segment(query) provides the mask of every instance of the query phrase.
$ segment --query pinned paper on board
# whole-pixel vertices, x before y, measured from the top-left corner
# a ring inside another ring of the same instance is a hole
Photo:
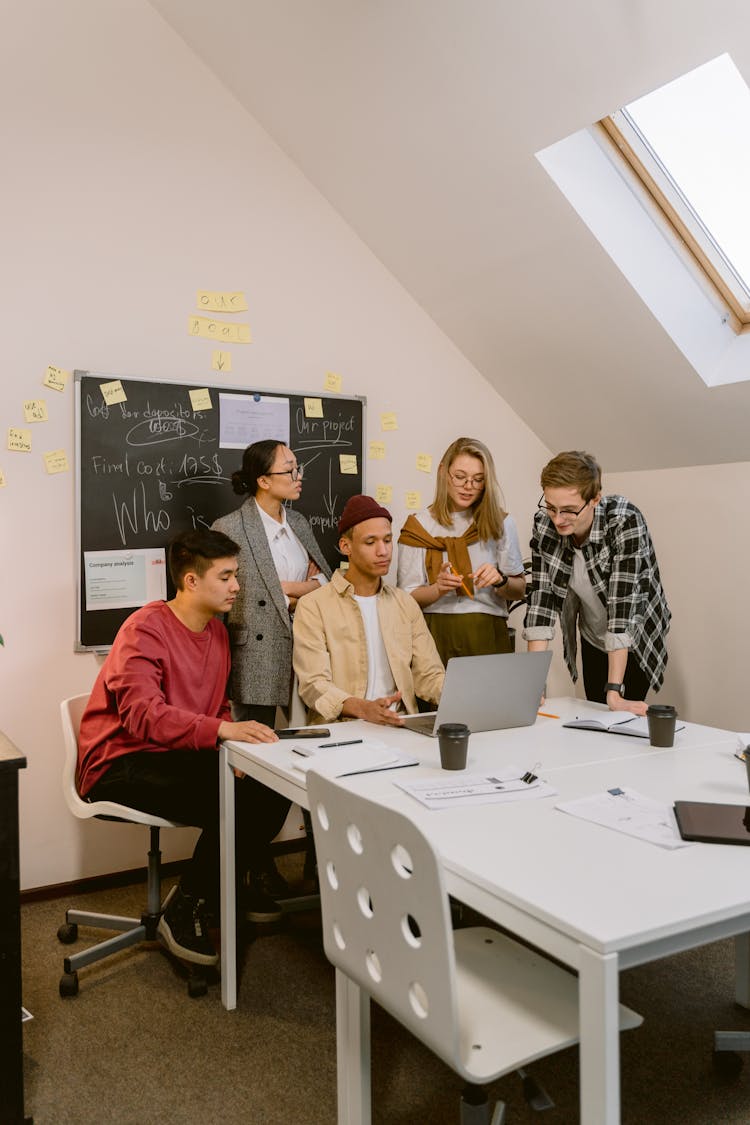
[[[340,393],[342,389],[343,379],[341,375],[331,371],[325,373],[324,384],[324,390],[336,393]]]
[[[84,551],[85,601],[87,611],[139,607],[150,601],[166,599],[166,561],[164,548],[141,548],[129,550]]]
[[[189,395],[192,407],[194,412],[210,410],[213,408],[209,390],[205,388],[204,389],[190,390]]]
[[[340,470],[342,474],[349,475],[357,475],[357,459],[356,455],[340,454],[339,456]]]
[[[43,456],[47,474],[55,474],[69,471],[69,465],[65,449],[59,449],[53,451],[44,453]]]
[[[304,410],[306,418],[323,418],[323,408],[322,399],[311,397],[304,397]]]
[[[215,350],[212,354],[212,369],[218,371],[231,372],[232,366],[232,357],[229,351]]]
[[[243,292],[221,291],[203,291],[199,290],[197,294],[197,305],[201,310],[215,312],[235,313],[248,310],[248,306]]]
[[[398,429],[398,423],[397,416],[395,412],[382,413],[380,417],[381,426],[381,430],[386,431],[393,431]]]
[[[392,502],[393,492],[393,488],[391,485],[383,484],[377,484],[375,490],[375,498],[379,504],[389,504]]]
[[[48,365],[46,369],[43,385],[59,392],[63,392],[70,377],[70,371],[59,368],[53,365]]]
[[[100,390],[107,405],[113,405],[127,401],[127,396],[122,385],[121,380],[117,379],[106,383],[100,384]]]
[[[7,447],[9,451],[24,452],[30,452],[32,447],[31,430],[14,427],[9,427],[8,432]]]
[[[418,453],[416,457],[416,466],[418,470],[429,474],[432,470],[432,456],[425,453]]]
[[[23,409],[25,421],[29,423],[48,421],[48,415],[45,400],[39,399],[37,400],[28,400],[23,402]]]
[[[236,324],[206,317],[190,315],[187,329],[190,335],[213,340],[217,340],[226,343],[252,343],[249,324]]]
[[[368,455],[370,459],[383,460],[386,456],[386,446],[384,442],[376,441],[371,441],[369,444]]]
[[[417,510],[421,508],[421,493],[418,491],[408,491],[405,498],[407,510]]]

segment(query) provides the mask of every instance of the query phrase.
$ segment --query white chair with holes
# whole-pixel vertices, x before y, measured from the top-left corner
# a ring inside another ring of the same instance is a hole
[[[530,1062],[578,1042],[577,977],[528,948],[492,928],[478,927],[452,931],[449,904],[438,856],[422,832],[405,815],[349,791],[344,785],[311,769],[307,781],[318,862],[326,956],[342,974],[379,1003],[466,1081],[461,1102],[462,1123],[501,1125],[505,1118],[504,1103],[498,1103],[492,1115],[482,1086],[514,1070],[520,1070],[526,1089],[534,1084],[522,1070]],[[369,1122],[369,1051],[365,1048],[368,1069],[364,1079],[366,1105],[355,1112],[342,1103],[342,1076],[339,1072],[339,1124],[347,1125],[352,1117]],[[620,1005],[620,1029],[639,1026],[642,1017]],[[338,1037],[338,1067],[344,1066],[348,1047]],[[553,1104],[539,1088],[531,1105]],[[339,996],[337,1020],[343,1013]]]
[[[110,801],[87,801],[79,795],[76,784],[79,727],[89,694],[69,697],[60,704],[65,750],[63,788],[66,801],[73,815],[82,819],[96,818],[147,825],[150,830],[150,849],[148,853],[147,910],[140,918],[106,915],[70,909],[66,911],[66,921],[58,928],[58,939],[66,945],[77,940],[79,925],[118,931],[116,935],[77,953],[65,957],[63,963],[64,971],[60,981],[59,990],[62,997],[75,996],[79,989],[78,970],[141,941],[155,942],[161,913],[160,828],[183,827],[175,822]],[[197,967],[187,966],[189,994],[193,997],[205,995],[208,989],[205,975]]]

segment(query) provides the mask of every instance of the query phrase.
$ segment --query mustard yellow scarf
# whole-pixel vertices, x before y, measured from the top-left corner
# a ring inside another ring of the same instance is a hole
[[[478,541],[479,537],[476,526],[473,522],[462,536],[450,536],[434,537],[428,534],[415,515],[411,515],[407,519],[400,534],[398,542],[403,545],[426,549],[426,568],[428,579],[431,584],[436,581],[443,562],[443,552],[447,553],[448,561],[457,573],[463,575],[464,582],[473,596],[472,566],[468,550],[469,545]]]

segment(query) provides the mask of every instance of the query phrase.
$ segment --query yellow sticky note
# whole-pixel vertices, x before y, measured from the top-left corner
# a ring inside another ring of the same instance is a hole
[[[46,369],[43,385],[59,392],[64,392],[71,373],[67,370],[61,369],[52,365],[48,365]]]
[[[52,474],[69,471],[69,466],[66,453],[64,449],[60,449],[49,452],[43,454],[46,470],[48,474]]]
[[[419,471],[430,473],[432,470],[432,456],[425,453],[418,453],[416,457],[416,466]]]
[[[329,371],[325,373],[324,384],[324,390],[336,393],[341,393],[343,381],[341,374]]]
[[[24,401],[23,405],[24,417],[26,422],[40,422],[48,420],[47,410],[45,400],[40,399],[38,400],[30,400]]]
[[[356,475],[357,471],[357,459],[356,455],[339,454],[340,470],[342,474],[352,475]]]
[[[389,504],[392,502],[393,490],[392,485],[378,484],[375,490],[375,499],[382,504]]]
[[[203,338],[219,341],[223,343],[252,343],[249,325],[245,324],[236,324],[205,317],[191,315],[189,318],[188,329],[189,334]]]
[[[406,493],[406,507],[410,510],[417,510],[421,508],[421,493],[418,491],[410,491]]]
[[[323,406],[321,398],[312,398],[304,397],[304,406],[305,416],[308,418],[323,418]]]
[[[230,372],[232,368],[231,358],[231,353],[226,351],[216,350],[212,353],[212,370]]]
[[[9,427],[7,445],[8,450],[22,452],[31,452],[31,430],[13,427]]]
[[[372,441],[369,445],[368,455],[370,459],[385,459],[386,453],[386,447],[384,442]]]
[[[199,291],[197,295],[197,306],[202,310],[206,311],[230,313],[234,312],[247,311],[248,307],[244,293],[228,291]]]
[[[199,389],[197,390],[191,390],[189,393],[191,404],[194,411],[203,411],[213,409],[209,389]]]
[[[113,405],[118,403],[127,401],[127,397],[122,385],[121,381],[118,379],[106,383],[100,384],[100,390],[107,405]]]
[[[4,473],[1,468],[0,470],[0,487],[5,487],[7,483]]]
[[[398,430],[398,423],[396,414],[392,412],[390,413],[385,413],[381,414],[381,430],[386,431]]]

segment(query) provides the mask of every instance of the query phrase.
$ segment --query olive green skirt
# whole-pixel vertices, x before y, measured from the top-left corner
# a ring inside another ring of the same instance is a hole
[[[505,653],[511,653],[513,649],[505,618],[487,613],[454,614],[428,613],[424,617],[444,665],[451,657]]]

